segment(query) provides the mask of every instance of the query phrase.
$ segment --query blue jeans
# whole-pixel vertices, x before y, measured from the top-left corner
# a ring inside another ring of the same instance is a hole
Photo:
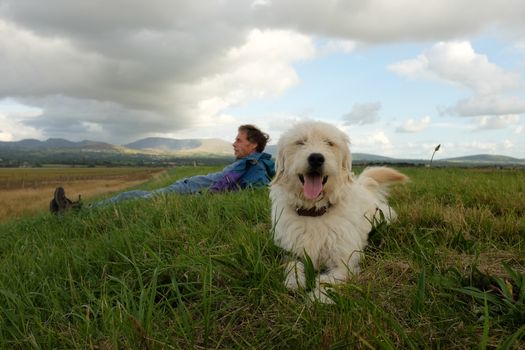
[[[207,189],[213,183],[215,174],[209,174],[207,175],[199,175],[177,181],[174,183],[166,187],[150,191],[140,190],[135,190],[124,192],[110,198],[91,204],[90,207],[97,207],[110,204],[115,204],[126,200],[135,199],[149,199],[155,196],[172,193],[183,194],[190,194],[197,193],[204,189]]]

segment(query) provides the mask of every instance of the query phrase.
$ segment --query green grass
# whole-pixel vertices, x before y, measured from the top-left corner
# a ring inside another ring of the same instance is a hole
[[[400,349],[454,349],[489,348],[516,349],[525,347],[525,172],[509,170],[401,168],[411,179],[411,183],[393,190],[391,202],[400,218],[390,226],[376,225],[362,263],[362,273],[336,288],[333,306],[311,303],[306,293],[290,294],[283,286],[283,253],[272,242],[268,192],[263,189],[216,195],[168,196],[149,201],[131,201],[120,205],[58,217],[44,215],[0,225],[0,349],[201,349]],[[212,170],[187,168],[161,177],[141,188],[151,188],[167,185],[176,178]]]

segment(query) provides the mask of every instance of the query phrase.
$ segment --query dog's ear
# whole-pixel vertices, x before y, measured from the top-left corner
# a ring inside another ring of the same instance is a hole
[[[276,174],[272,182],[272,184],[276,184],[280,182],[284,176],[284,169],[285,171],[284,162],[285,162],[284,155],[284,151],[282,145],[278,145],[278,151],[276,161]]]
[[[349,147],[349,139],[347,138],[346,140],[345,147],[343,150],[342,169],[346,180],[347,180],[352,183],[352,156]]]

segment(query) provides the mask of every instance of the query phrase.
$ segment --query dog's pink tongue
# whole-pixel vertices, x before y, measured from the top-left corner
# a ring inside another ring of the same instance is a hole
[[[317,198],[323,189],[322,178],[321,176],[311,176],[305,175],[304,178],[304,185],[303,189],[305,196],[309,199],[313,199]]]

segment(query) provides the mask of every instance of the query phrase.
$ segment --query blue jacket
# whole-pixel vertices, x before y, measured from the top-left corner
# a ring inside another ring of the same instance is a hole
[[[210,191],[217,192],[230,191],[250,187],[267,186],[275,174],[275,164],[270,154],[264,152],[260,153],[256,152],[251,154],[246,157],[237,160],[233,163],[226,167],[220,173],[210,174],[215,178],[209,189]]]

